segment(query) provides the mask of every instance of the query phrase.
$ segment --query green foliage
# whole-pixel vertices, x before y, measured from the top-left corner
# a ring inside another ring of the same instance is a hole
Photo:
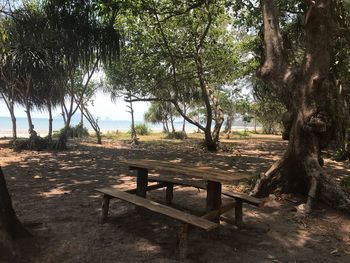
[[[146,125],[146,124],[143,123],[135,125],[135,130],[137,135],[149,135],[151,132],[150,128]],[[132,130],[128,131],[131,132],[131,131]]]
[[[89,133],[86,127],[82,127],[84,126],[80,123],[73,127],[69,127],[67,131],[67,137],[70,138],[79,138],[88,137],[89,135]],[[62,133],[64,132],[64,128],[63,128],[59,131],[54,131],[53,133],[53,137],[55,138],[59,138]]]
[[[253,104],[253,108],[254,114],[256,117],[258,121],[262,126],[263,130],[263,133],[271,134],[279,132],[282,130],[282,117],[284,112],[286,112],[286,108],[285,107],[281,102],[271,99],[269,97],[259,100]]]
[[[185,132],[181,131],[174,131],[176,132],[172,132],[168,133],[166,137],[164,138],[168,139],[171,139],[184,140],[188,138],[187,134]]]

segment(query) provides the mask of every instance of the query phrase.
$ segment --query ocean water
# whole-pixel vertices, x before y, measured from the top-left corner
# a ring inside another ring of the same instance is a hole
[[[127,120],[99,120],[99,125],[102,133],[105,133],[109,131],[120,131],[124,132],[130,130],[131,121]],[[40,136],[46,136],[48,132],[48,119],[42,118],[33,118],[32,120],[35,129]],[[12,136],[12,123],[10,117],[0,117],[0,137],[8,136]],[[17,132],[18,136],[23,137],[28,136],[28,124],[27,119],[22,117],[18,117],[16,122],[17,126]],[[53,130],[59,130],[64,127],[64,123],[62,118],[57,118],[57,117],[53,119]],[[162,125],[160,124],[155,125],[151,124],[147,124],[151,129],[153,131],[158,132],[162,131]],[[193,124],[186,123],[186,132],[193,132],[197,130],[197,126],[196,128]],[[241,125],[234,125],[233,129],[237,130],[252,129],[254,127],[245,127]],[[174,125],[176,130],[182,130],[182,121],[175,121]],[[84,126],[92,133],[94,132],[87,120],[84,120]],[[71,124],[72,126],[76,125],[80,122],[80,118],[73,118]],[[135,121],[136,124],[144,123],[141,121]]]
[[[120,131],[124,132],[130,130],[131,121],[125,120],[99,120],[99,125],[102,132],[103,133],[110,131]],[[42,118],[32,118],[34,128],[40,136],[46,136],[48,132],[48,119]],[[7,117],[0,117],[0,137],[12,135],[12,125],[11,118]],[[28,123],[27,119],[22,117],[16,118],[17,130],[18,136],[26,136],[28,133]],[[63,119],[59,118],[53,118],[53,130],[59,130],[64,127],[64,123]],[[162,131],[162,125],[147,124],[151,129],[153,131]],[[94,132],[88,121],[84,119],[84,125],[90,132]],[[71,122],[72,126],[76,125],[80,122],[80,118],[73,118]],[[182,129],[182,122],[175,122],[175,127],[178,131]],[[188,131],[193,131],[197,129],[192,125],[187,123],[186,127]],[[136,124],[144,123],[141,121],[135,121],[135,125]]]

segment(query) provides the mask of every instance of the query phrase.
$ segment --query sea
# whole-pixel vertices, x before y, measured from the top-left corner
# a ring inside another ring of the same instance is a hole
[[[131,126],[131,120],[114,120],[106,119],[104,120],[99,120],[98,123],[100,127],[102,133],[113,132],[119,131],[124,132],[129,131]],[[12,123],[10,117],[0,117],[0,137],[12,137]],[[33,118],[32,121],[35,129],[38,134],[43,137],[47,135],[48,131],[48,119],[44,118]],[[28,137],[28,123],[27,118],[23,117],[17,117],[16,120],[18,137]],[[57,131],[64,127],[64,122],[62,118],[55,117],[53,120],[53,130]],[[161,124],[155,124],[147,123],[147,124],[153,132],[161,132],[163,128]],[[186,123],[186,132],[192,132],[197,131],[197,127],[189,123]],[[183,122],[180,120],[174,122],[175,129],[181,132],[182,128]],[[233,125],[235,130],[253,129],[253,127],[249,127],[241,125]],[[88,121],[84,119],[84,125],[91,133],[95,133],[94,132]],[[80,118],[73,118],[71,124],[72,126],[76,125],[80,122]],[[139,124],[144,123],[143,121],[135,121],[135,124]]]

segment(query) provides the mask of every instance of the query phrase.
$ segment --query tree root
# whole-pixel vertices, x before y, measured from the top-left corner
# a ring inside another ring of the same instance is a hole
[[[259,178],[250,194],[254,196],[260,197],[267,196],[269,191],[268,186],[273,179],[277,174],[283,166],[286,159],[287,158],[283,157],[282,158],[274,163],[269,169],[266,173],[261,173]]]
[[[323,169],[318,162],[318,158],[314,158],[313,160],[307,160],[303,166],[304,167],[304,183],[307,187],[306,196],[307,194],[307,200],[305,204],[299,207],[297,216],[300,217],[309,215],[318,201],[322,202],[330,207],[349,213],[350,213],[350,195],[346,193],[334,179],[327,175],[325,173]],[[263,197],[277,190],[286,190],[285,186],[286,180],[290,184],[292,184],[291,180],[298,180],[294,177],[292,178],[287,176],[284,167],[287,166],[286,162],[291,161],[284,156],[284,157],[275,163],[266,173],[262,174],[260,179],[256,183],[252,192],[251,195],[259,197]],[[303,171],[299,171],[301,173],[302,175]]]

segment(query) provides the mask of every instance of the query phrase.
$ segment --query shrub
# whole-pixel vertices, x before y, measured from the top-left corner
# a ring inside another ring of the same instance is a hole
[[[149,127],[146,124],[142,123],[143,124],[139,124],[135,125],[135,130],[137,135],[149,135],[151,131]],[[131,133],[131,130],[130,131]]]
[[[80,122],[79,124],[73,127],[69,127],[67,133],[67,137],[70,138],[79,138],[88,137],[89,135],[87,128],[83,127],[83,126]],[[54,131],[52,137],[54,138],[58,138],[64,132],[64,128],[63,128],[58,131]]]
[[[188,138],[186,132],[180,131],[176,131],[174,132],[168,133],[166,137],[164,138],[169,139],[174,139],[183,140]]]

